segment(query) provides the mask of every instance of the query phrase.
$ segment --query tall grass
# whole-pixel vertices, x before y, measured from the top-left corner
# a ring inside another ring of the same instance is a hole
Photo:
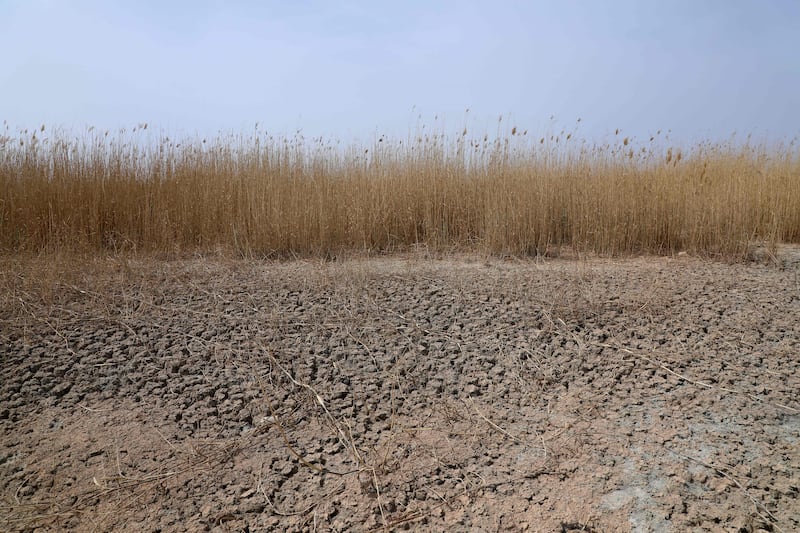
[[[800,242],[800,153],[794,143],[770,146],[747,143],[703,143],[679,150],[655,141],[639,143],[619,135],[607,144],[592,144],[564,134],[538,139],[513,129],[497,137],[427,133],[403,139],[376,138],[370,145],[347,145],[323,139],[272,136],[256,131],[250,135],[176,141],[156,134],[143,125],[131,131],[101,132],[90,129],[78,135],[39,129],[0,136],[0,249],[8,253],[48,250],[96,250],[185,251],[223,249],[246,255],[331,255],[343,250],[391,251],[421,244],[433,249],[475,249],[514,254],[544,254],[564,247],[603,254],[690,252],[731,256],[744,255],[752,242]]]

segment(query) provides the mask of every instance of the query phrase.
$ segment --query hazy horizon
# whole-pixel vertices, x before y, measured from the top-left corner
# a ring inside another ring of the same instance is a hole
[[[410,2],[391,6],[361,2],[323,3],[232,2],[112,3],[94,1],[0,0],[0,46],[13,51],[0,68],[0,117],[13,127],[83,128],[90,125],[105,129],[131,128],[142,122],[174,135],[212,136],[220,131],[247,132],[255,126],[278,135],[294,134],[364,140],[380,133],[400,137],[422,125],[450,131],[467,127],[476,133],[497,131],[500,114],[505,127],[516,126],[538,135],[566,130],[586,139],[605,138],[618,129],[641,140],[660,130],[679,143],[700,139],[727,140],[732,135],[788,140],[800,134],[800,34],[800,4],[789,2],[615,2],[610,6],[589,2],[484,4],[464,2]]]

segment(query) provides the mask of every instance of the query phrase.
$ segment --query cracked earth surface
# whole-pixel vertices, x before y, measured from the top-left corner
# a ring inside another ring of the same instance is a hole
[[[729,264],[686,257],[525,261],[461,257],[430,260],[412,255],[332,262],[256,262],[221,260],[110,260],[41,280],[41,260],[3,260],[3,296],[0,302],[0,530],[19,531],[304,531],[387,530],[442,531],[799,531],[800,523],[800,262]]]

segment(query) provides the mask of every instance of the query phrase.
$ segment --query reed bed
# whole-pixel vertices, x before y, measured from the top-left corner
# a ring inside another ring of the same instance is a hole
[[[341,252],[384,252],[422,246],[432,250],[477,250],[500,254],[531,255],[557,253],[562,249],[606,255],[693,253],[744,258],[754,244],[800,243],[800,152],[795,143],[705,142],[679,149],[657,138],[642,142],[618,135],[605,144],[579,141],[570,132],[539,138],[511,127],[505,134],[472,136],[467,130],[453,134],[422,132],[400,139],[377,137],[364,145],[295,136],[273,136],[256,130],[249,134],[175,140],[141,125],[129,131],[102,132],[89,128],[77,134],[39,128],[0,135],[0,251],[12,254],[53,250],[163,252],[225,251],[244,256],[334,256]]]

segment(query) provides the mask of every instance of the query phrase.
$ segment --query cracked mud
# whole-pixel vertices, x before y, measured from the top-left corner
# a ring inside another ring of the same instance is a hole
[[[688,258],[663,258],[520,261],[455,257],[439,260],[404,256],[324,262],[281,263],[209,260],[105,262],[36,285],[33,260],[4,262],[0,325],[0,529],[52,531],[467,530],[498,531],[799,531],[800,523],[800,262],[727,264]]]

